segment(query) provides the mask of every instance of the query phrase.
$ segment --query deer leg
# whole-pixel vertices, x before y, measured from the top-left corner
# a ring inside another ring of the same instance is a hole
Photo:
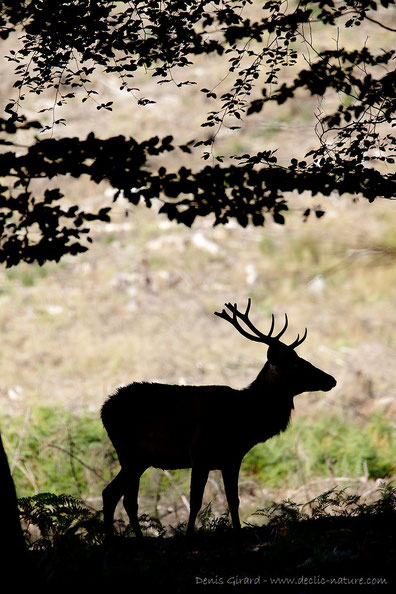
[[[227,465],[222,470],[223,480],[230,513],[234,530],[239,531],[241,527],[238,510],[239,508],[238,485],[238,480],[240,465],[239,461],[238,463]]]
[[[121,469],[117,475],[105,488],[102,493],[105,534],[107,538],[112,535],[114,527],[113,525],[114,513],[118,502],[124,493],[124,471]]]
[[[193,534],[194,530],[195,521],[202,504],[203,495],[209,472],[208,468],[201,466],[193,466],[191,474],[190,501],[190,514],[186,533],[189,537]]]
[[[127,512],[131,525],[137,538],[142,538],[143,536],[138,519],[138,495],[140,478],[146,468],[129,470],[127,477],[123,502],[124,507]]]

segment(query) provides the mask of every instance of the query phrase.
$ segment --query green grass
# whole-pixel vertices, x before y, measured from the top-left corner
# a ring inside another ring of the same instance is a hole
[[[32,287],[39,281],[47,277],[50,272],[51,266],[46,265],[40,266],[37,264],[26,264],[24,263],[19,266],[5,271],[5,276],[10,286],[15,285],[15,282],[23,287]]]
[[[3,437],[10,464],[14,462],[15,452],[19,452],[13,472],[14,481],[19,496],[29,496],[39,492],[51,491],[56,494],[67,493],[85,498],[99,495],[105,482],[110,480],[112,468],[115,462],[115,457],[98,415],[85,412],[81,415],[75,414],[58,407],[37,406],[32,409],[27,424],[25,417],[2,419]]]
[[[330,476],[355,478],[363,476],[367,473],[367,478],[373,479],[391,477],[395,470],[396,449],[392,440],[392,428],[384,418],[374,414],[363,426],[351,423],[347,423],[336,417],[309,421],[301,418],[296,420],[291,428],[282,434],[256,446],[246,455],[243,465],[244,471],[275,487],[280,487],[286,483],[291,483],[294,488],[305,479]]]
[[[118,470],[117,459],[97,413],[85,411],[77,414],[58,407],[47,407],[39,406],[33,408],[28,419],[22,416],[1,419],[4,440],[10,463],[15,462],[15,453],[19,451],[13,474],[19,496],[30,496],[37,492],[68,493],[82,498],[99,497],[104,486]],[[364,476],[369,479],[390,478],[394,472],[395,449],[392,439],[392,428],[385,419],[375,414],[363,424],[348,423],[338,417],[309,420],[300,417],[282,434],[254,447],[245,457],[242,466],[241,478],[252,477],[259,482],[278,489],[297,488],[313,477],[346,477],[354,479]],[[189,471],[172,471],[173,485],[166,475],[149,471],[142,478],[141,497],[152,499],[177,485],[188,495],[189,481]]]

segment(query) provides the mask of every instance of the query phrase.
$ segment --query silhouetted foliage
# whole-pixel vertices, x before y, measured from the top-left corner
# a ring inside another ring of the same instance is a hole
[[[226,2],[222,0],[182,0],[123,3],[101,0],[62,1],[38,0],[15,0],[0,3],[0,35],[4,40],[14,31],[21,32],[21,49],[11,51],[7,58],[15,66],[17,95],[5,108],[7,119],[1,120],[2,142],[8,149],[0,158],[0,175],[9,180],[0,187],[0,220],[2,239],[0,261],[11,267],[21,261],[59,260],[63,254],[76,254],[87,249],[90,220],[109,221],[110,206],[89,214],[77,206],[64,208],[60,189],[47,190],[40,198],[32,188],[31,181],[65,175],[79,177],[85,174],[96,183],[106,179],[115,190],[114,202],[122,193],[133,206],[142,201],[149,207],[155,199],[163,202],[160,211],[170,219],[191,226],[197,217],[213,215],[214,224],[224,224],[233,218],[241,225],[263,225],[268,214],[280,225],[288,208],[285,194],[295,191],[327,196],[332,193],[360,195],[371,201],[378,197],[392,198],[395,194],[395,175],[384,166],[394,162],[395,140],[389,129],[395,110],[395,75],[391,67],[396,51],[383,49],[372,51],[367,45],[353,52],[336,44],[335,49],[315,50],[309,33],[314,21],[335,28],[354,28],[369,20],[376,26],[393,32],[386,15],[395,2],[355,1],[328,2],[303,0],[297,3],[268,1],[247,17],[251,0]],[[56,126],[67,123],[56,115],[56,110],[83,89],[83,101],[93,101],[97,110],[112,110],[112,102],[102,102],[91,84],[96,71],[119,75],[120,89],[128,91],[141,106],[154,102],[148,97],[138,97],[133,77],[142,68],[161,84],[193,85],[189,68],[198,54],[221,55],[230,81],[228,91],[217,96],[216,87],[199,89],[214,105],[202,125],[209,135],[180,144],[171,137],[149,139],[141,143],[123,136],[101,140],[92,133],[85,139],[52,137]],[[331,113],[316,110],[318,146],[302,159],[298,154],[288,163],[278,163],[275,151],[264,150],[252,155],[215,156],[214,145],[220,128],[236,129],[242,118],[260,112],[267,103],[280,105],[291,99],[299,89],[322,100],[335,90],[339,102]],[[213,161],[196,172],[184,167],[173,173],[147,160],[175,149],[186,153],[203,150],[202,157]],[[54,106],[40,110],[52,113],[52,123],[26,122],[22,112],[26,93],[40,94],[51,87],[55,92]],[[51,133],[51,138],[38,139],[23,150],[12,138],[18,130],[35,128]],[[313,50],[291,84],[282,81],[281,72],[297,63],[300,53],[307,47]],[[314,211],[319,219],[324,213],[321,207],[304,209],[305,219]],[[187,75],[176,84],[171,72],[176,68]]]
[[[45,550],[56,543],[61,537],[80,540],[89,545],[94,545],[102,542],[103,538],[101,537],[102,525],[97,513],[91,512],[83,502],[69,495],[57,495],[50,493],[40,493],[32,497],[25,497],[18,500],[20,516],[24,526],[25,537],[29,545],[36,550],[41,549]],[[38,531],[38,537],[32,543],[31,530],[34,526]]]
[[[103,547],[104,527],[98,513],[90,510],[81,501],[65,495],[42,494],[19,501],[25,527],[32,569],[35,573],[35,583],[53,587],[66,586],[80,587],[123,586],[127,583],[146,592],[157,591],[165,584],[178,591],[192,591],[195,587],[218,591],[253,590],[252,584],[270,591],[281,591],[282,584],[299,586],[320,585],[323,591],[334,591],[334,585],[355,585],[360,592],[363,585],[390,585],[393,573],[395,542],[394,520],[395,516],[395,490],[390,483],[379,488],[377,498],[371,503],[364,502],[356,495],[348,495],[344,489],[333,489],[304,504],[287,501],[259,510],[258,514],[267,518],[262,526],[247,525],[237,539],[223,517],[214,518],[209,505],[199,516],[203,524],[188,547],[178,525],[170,537],[165,537],[165,530],[157,519],[140,517],[163,538],[145,536],[143,543],[132,537],[132,533],[127,526],[108,547]]]

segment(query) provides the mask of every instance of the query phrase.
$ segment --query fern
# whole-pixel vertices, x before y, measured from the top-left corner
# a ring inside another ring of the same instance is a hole
[[[35,549],[47,548],[59,541],[64,536],[70,537],[74,536],[88,544],[103,541],[101,523],[98,517],[98,512],[93,512],[80,500],[70,495],[63,494],[57,495],[50,493],[41,493],[31,497],[19,498],[18,503],[26,540],[28,545]],[[36,527],[41,535],[36,540],[32,535],[32,527]]]
[[[380,497],[373,503],[369,504],[360,501],[361,497],[359,495],[346,493],[346,488],[338,488],[336,487],[325,492],[304,504],[298,504],[289,500],[257,510],[254,515],[264,516],[271,522],[282,520],[288,523],[293,523],[311,518],[316,519],[336,515],[346,517],[364,515],[374,515],[394,512],[396,508],[396,489],[391,482],[380,486],[378,490]],[[305,510],[310,509],[310,514]]]

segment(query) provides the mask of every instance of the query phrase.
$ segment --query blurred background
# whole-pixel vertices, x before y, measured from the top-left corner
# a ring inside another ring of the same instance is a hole
[[[198,220],[191,230],[170,222],[153,208],[133,207],[121,197],[114,206],[111,223],[95,223],[90,251],[76,257],[64,257],[59,264],[25,265],[0,270],[0,314],[1,336],[0,381],[0,424],[19,497],[45,491],[78,495],[95,508],[101,508],[101,491],[118,469],[118,461],[99,419],[101,405],[117,386],[137,381],[156,381],[174,384],[228,384],[239,389],[251,383],[266,361],[266,347],[245,340],[231,326],[213,315],[228,300],[244,307],[249,296],[252,300],[251,320],[263,331],[268,331],[272,312],[281,328],[285,311],[290,319],[285,342],[290,342],[307,327],[308,336],[298,353],[337,379],[337,387],[328,393],[309,393],[296,397],[292,426],[284,434],[256,447],[245,458],[240,479],[241,519],[255,523],[255,510],[285,497],[304,502],[338,484],[369,497],[383,480],[389,480],[394,473],[395,452],[392,440],[395,400],[396,213],[392,202],[378,199],[372,204],[349,196],[321,198],[295,194],[290,199],[290,211],[283,227],[268,220],[263,228],[241,228],[232,223],[214,229],[209,219]],[[148,73],[135,76],[141,94],[157,103],[139,107],[135,98],[120,90],[117,78],[97,73],[95,83],[101,102],[114,101],[113,112],[97,111],[95,103],[73,99],[55,115],[66,119],[67,126],[54,129],[54,136],[86,136],[92,129],[99,138],[122,134],[141,141],[154,135],[173,135],[178,145],[202,134],[201,124],[212,105],[199,88],[211,88],[223,80],[226,65],[220,57],[198,58],[187,77],[198,81],[197,86],[156,85]],[[220,130],[215,147],[216,154],[225,155],[278,148],[277,157],[281,164],[298,155],[302,157],[318,143],[314,130],[317,98],[301,94],[282,106],[270,106],[243,122],[239,131]],[[189,472],[150,470],[144,474],[140,495],[141,513],[149,513],[170,524],[186,519]],[[107,184],[93,185],[86,179],[63,178],[50,183],[60,186],[69,201],[87,206],[109,206],[114,192]],[[339,44],[360,48],[369,37],[373,47],[386,47],[391,34],[366,22],[362,27],[341,31]],[[13,68],[3,57],[19,44],[17,35],[2,43],[0,74],[1,104],[15,96]],[[204,498],[219,514],[225,511],[223,488],[219,473],[213,472]],[[170,172],[184,164],[192,169],[203,166],[200,154],[188,156],[176,151],[161,157],[161,162]],[[40,109],[53,106],[53,95],[28,96],[23,104],[26,116],[35,120]],[[327,214],[318,220],[312,216],[304,223],[302,214],[307,206],[321,205]],[[320,26],[315,39],[319,48],[332,44],[332,31]],[[256,413],[241,401],[240,419],[245,426]],[[283,74],[285,80],[291,80],[301,62]],[[44,124],[52,121],[51,112],[41,117]],[[226,80],[219,89],[226,91]]]

